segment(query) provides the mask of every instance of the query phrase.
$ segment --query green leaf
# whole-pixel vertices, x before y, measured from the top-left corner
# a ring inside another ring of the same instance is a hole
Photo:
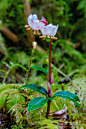
[[[38,66],[31,66],[29,67],[34,68],[47,74],[48,74],[47,70],[45,68]]]
[[[38,98],[35,98],[29,102],[28,106],[28,110],[29,112],[40,108],[41,107],[46,103],[48,102],[48,98],[40,97],[36,97]]]
[[[76,101],[80,101],[79,97],[75,94],[71,92],[67,91],[60,91],[56,93],[55,92],[54,97],[57,96],[65,98],[69,98],[70,100],[70,98],[75,100]]]
[[[60,91],[56,93],[52,96],[55,97],[56,97],[56,96],[64,98],[72,101],[80,108],[80,105],[75,101],[80,101],[80,100],[76,94],[75,96],[75,94],[68,91]]]
[[[17,63],[16,66],[20,67],[21,68],[26,71],[27,71],[27,68],[22,65]]]
[[[10,67],[10,65],[5,62],[2,63],[5,64],[9,69]]]
[[[77,9],[82,9],[86,8],[86,0],[83,0],[79,2]]]
[[[25,84],[27,85],[23,85],[23,86],[19,88],[28,88],[38,92],[44,95],[47,95],[47,91],[44,87],[34,84]]]

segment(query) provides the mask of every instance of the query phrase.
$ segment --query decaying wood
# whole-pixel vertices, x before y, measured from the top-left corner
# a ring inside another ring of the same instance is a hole
[[[8,27],[3,26],[0,30],[5,36],[13,42],[15,43],[19,42],[19,40],[17,36],[18,35],[15,35],[12,31],[7,28]],[[37,46],[37,50],[39,50],[45,53],[47,52],[43,49],[43,48],[38,45]],[[36,39],[33,40],[33,36],[35,35],[31,35],[30,37],[31,45],[32,47],[32,41],[36,41],[34,40]],[[28,31],[27,31],[28,33],[30,32]],[[31,34],[32,34],[32,33],[31,32]],[[32,36],[32,37],[31,38],[31,36]],[[1,43],[1,45],[2,45],[2,44]],[[3,50],[3,52],[4,52],[4,51]],[[5,54],[6,54],[6,53],[5,52]]]
[[[31,14],[31,10],[30,3],[28,1],[24,0],[24,4],[23,2],[24,8],[24,12],[26,16],[26,25],[27,23],[27,19],[30,14]],[[34,34],[27,30],[27,34],[29,46],[32,46],[32,42],[35,41],[35,37]]]
[[[30,14],[31,14],[31,10],[30,3],[28,1],[24,0],[24,4],[23,2],[24,8],[24,12],[26,16],[27,19]]]
[[[11,31],[6,27],[4,25],[0,30],[5,36],[15,43],[19,42],[18,41],[18,37]]]

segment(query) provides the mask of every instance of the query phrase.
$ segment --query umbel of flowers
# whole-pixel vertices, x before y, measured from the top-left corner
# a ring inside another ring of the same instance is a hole
[[[41,20],[39,20],[36,14],[30,14],[27,20],[28,20],[28,25],[24,26],[28,29],[26,30],[29,30],[35,34],[40,34],[39,32],[41,31],[42,32],[42,36],[39,37],[44,39],[48,38],[50,39],[49,42],[49,70],[47,73],[46,69],[43,68],[38,66],[32,66],[32,68],[34,68],[48,74],[48,78],[47,91],[44,87],[34,84],[26,84],[25,86],[25,84],[21,87],[19,88],[28,88],[40,93],[46,96],[47,97],[38,97],[31,100],[28,105],[28,111],[32,111],[37,109],[41,107],[45,104],[47,103],[47,107],[46,118],[48,118],[50,109],[50,104],[56,96],[59,97],[60,97],[70,100],[76,104],[79,108],[80,110],[80,106],[78,102],[76,101],[80,101],[77,95],[75,95],[75,94],[68,91],[62,91],[56,92],[53,96],[51,90],[51,85],[53,82],[51,79],[51,39],[58,40],[57,39],[55,36],[57,32],[58,28],[58,23],[57,26],[53,25],[52,23],[48,24],[48,23],[44,17],[41,18]],[[32,56],[33,58],[33,53]]]
[[[31,30],[34,30],[34,33],[40,34],[39,33],[38,31],[40,30],[42,32],[43,36],[40,36],[40,38],[44,38],[45,39],[46,35],[49,39],[51,36],[51,39],[58,39],[54,37],[56,34],[58,27],[58,23],[57,26],[53,25],[51,22],[49,25],[44,17],[41,18],[41,20],[39,20],[36,14],[32,14],[34,15],[30,14],[27,20],[28,20],[28,25],[24,26],[28,29],[27,30],[33,31]]]

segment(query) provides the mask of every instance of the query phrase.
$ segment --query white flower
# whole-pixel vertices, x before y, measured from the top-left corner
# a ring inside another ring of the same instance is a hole
[[[38,20],[38,18],[36,14],[32,14],[34,15],[30,14],[28,18],[27,17],[28,23],[30,26],[31,24],[31,20]]]
[[[56,33],[58,28],[58,23],[57,26],[53,25],[54,24],[49,24],[46,26],[45,27],[42,23],[41,28],[41,29],[43,36],[49,35],[47,36],[53,36],[54,37]]]
[[[54,37],[56,33],[58,28],[58,23],[57,26],[53,25],[52,23],[48,24],[46,19],[43,17],[42,16],[41,20],[39,20],[36,14],[32,14],[34,15],[30,14],[27,20],[28,20],[28,22],[29,26],[27,25],[26,29],[27,28],[27,30],[31,30],[32,27],[33,30],[35,30],[34,33],[35,35],[35,33],[38,34],[38,30],[41,30],[43,35],[44,36],[40,36],[40,38],[44,38],[45,40],[46,36],[47,35],[49,39],[51,35],[52,39],[56,39],[54,40],[58,39]],[[29,27],[30,27],[29,29],[28,27]]]
[[[28,23],[30,27],[31,28],[35,30],[40,30],[41,28],[41,23],[38,19],[37,15],[35,14],[32,15],[31,13],[28,18]]]

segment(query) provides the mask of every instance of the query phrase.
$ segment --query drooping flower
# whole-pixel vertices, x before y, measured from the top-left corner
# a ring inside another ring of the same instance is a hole
[[[32,14],[34,15],[30,14],[28,18],[27,17],[28,23],[30,26],[31,24],[31,20],[38,20],[38,18],[36,14]]]
[[[29,27],[35,30],[41,30],[42,23],[44,26],[47,25],[47,22],[45,18],[43,17],[42,16],[41,20],[39,20],[37,15],[35,14],[31,15],[33,14],[30,14],[27,20],[28,20]]]
[[[56,33],[58,28],[58,23],[57,26],[53,25],[54,24],[49,24],[46,26],[45,27],[42,23],[41,29],[43,36],[47,36],[45,35],[54,37]]]
[[[28,18],[28,23],[30,27],[31,28],[35,30],[40,30],[41,28],[41,24],[39,19],[38,21],[38,18],[36,14],[32,14],[34,15],[30,14]]]
[[[49,39],[51,36],[51,38],[56,40],[57,38],[54,37],[56,33],[58,28],[58,23],[57,26],[53,25],[52,23],[48,24],[46,19],[43,17],[42,16],[41,20],[39,20],[37,15],[35,14],[31,15],[33,14],[30,14],[27,20],[28,20],[28,25],[25,26],[27,29],[28,30],[32,31],[35,30],[34,33],[35,34],[41,34],[37,31],[40,30],[41,30],[43,35],[44,36],[40,36],[40,38],[46,39],[46,35]]]

